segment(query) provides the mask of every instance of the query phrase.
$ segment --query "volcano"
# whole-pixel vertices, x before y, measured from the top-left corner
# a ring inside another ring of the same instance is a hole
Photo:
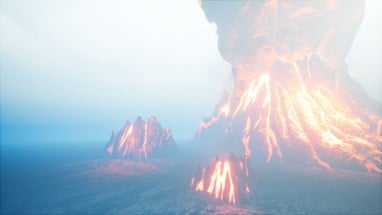
[[[351,47],[353,38],[363,17],[364,1],[360,0],[348,1],[273,1],[200,1],[201,5],[208,20],[216,24],[219,38],[218,45],[222,57],[231,64],[234,81],[234,88],[223,95],[212,116],[202,121],[193,141],[199,144],[208,144],[214,146],[213,152],[233,152],[251,157],[259,162],[286,163],[296,163],[311,166],[317,166],[327,169],[342,169],[382,173],[382,132],[381,105],[370,99],[361,87],[347,72],[347,67],[344,59]]]
[[[160,124],[155,117],[149,117],[146,123],[139,115],[134,123],[126,122],[124,127],[120,131],[115,134],[113,130],[111,137],[105,147],[108,154],[119,157],[123,158],[136,159],[138,160],[147,159],[149,155],[172,150],[176,148],[176,145],[169,128],[162,128]]]

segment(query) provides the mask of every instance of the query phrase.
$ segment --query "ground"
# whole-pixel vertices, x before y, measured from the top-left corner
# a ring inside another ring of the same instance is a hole
[[[103,151],[102,144],[91,144],[31,145],[27,148],[18,146],[1,145],[1,214],[233,214],[382,214],[382,207],[380,203],[382,199],[381,174],[343,171],[329,171],[317,168],[285,165],[277,166],[262,164],[254,164],[255,176],[253,180],[255,188],[254,195],[251,199],[236,205],[220,202],[203,193],[194,192],[190,187],[191,176],[196,172],[198,165],[205,165],[205,161],[198,156],[204,154],[194,146],[181,143],[178,152],[170,156],[155,158],[145,161],[135,161],[125,160],[108,157]]]

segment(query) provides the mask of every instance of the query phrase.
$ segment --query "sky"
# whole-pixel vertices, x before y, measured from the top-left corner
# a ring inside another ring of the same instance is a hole
[[[10,143],[89,141],[106,142],[112,130],[120,129],[126,120],[133,121],[139,114],[143,117],[156,116],[163,126],[170,127],[176,140],[188,140],[193,136],[201,119],[211,115],[224,90],[232,88],[231,66],[220,57],[217,47],[216,25],[207,22],[197,0],[132,1],[112,0],[108,1],[72,0],[38,0],[34,1],[20,0],[0,0],[0,28],[1,138],[1,144]],[[367,91],[371,97],[381,101],[382,61],[382,35],[381,16],[382,4],[377,0],[367,0],[364,20],[358,32],[351,51],[346,59],[350,73]]]

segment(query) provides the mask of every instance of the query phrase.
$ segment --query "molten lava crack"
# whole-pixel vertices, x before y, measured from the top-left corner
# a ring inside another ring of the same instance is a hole
[[[113,132],[109,141],[106,145],[106,152],[111,155],[115,155],[122,158],[141,159],[147,159],[149,154],[163,150],[175,147],[175,143],[172,137],[170,129],[166,128],[162,129],[160,124],[155,117],[150,117],[146,122],[139,116],[133,124],[127,121],[123,129],[116,134]]]
[[[249,183],[249,174],[247,157],[243,157],[239,159],[232,154],[228,159],[223,159],[215,158],[211,164],[206,168],[199,169],[196,176],[193,177],[191,181],[191,186],[195,191],[202,192],[206,192],[211,195],[218,199],[232,203],[237,203],[238,199],[246,197],[250,192],[251,187]]]

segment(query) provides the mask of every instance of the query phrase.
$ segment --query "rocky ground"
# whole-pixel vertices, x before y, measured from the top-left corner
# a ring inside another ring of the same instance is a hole
[[[204,160],[198,156],[204,153],[183,144],[176,155],[152,159],[148,161],[133,161],[117,159],[108,157],[100,150],[90,149],[91,145],[75,149],[66,147],[39,146],[38,150],[3,146],[1,152],[1,214],[382,214],[381,203],[382,198],[381,175],[377,174],[331,171],[294,166],[266,166],[255,163],[256,176],[254,180],[256,189],[253,198],[238,205],[234,205],[220,202],[203,193],[196,193],[190,187],[190,180],[198,165],[203,164]]]

